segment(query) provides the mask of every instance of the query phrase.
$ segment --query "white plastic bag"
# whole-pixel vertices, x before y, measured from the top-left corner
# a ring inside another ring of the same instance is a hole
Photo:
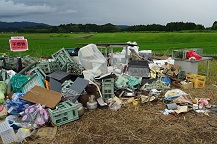
[[[85,69],[90,72],[94,74],[95,77],[108,73],[107,62],[106,58],[103,56],[101,52],[100,52],[95,44],[90,44],[81,48],[78,53],[78,57],[80,62]]]

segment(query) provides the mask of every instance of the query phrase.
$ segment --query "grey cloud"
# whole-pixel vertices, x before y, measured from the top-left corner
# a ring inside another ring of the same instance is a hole
[[[5,17],[10,16],[8,17],[23,15],[38,14],[42,14],[47,13],[54,12],[56,9],[50,6],[45,4],[37,5],[27,5],[23,3],[16,3],[10,0],[6,1],[4,0],[0,0],[0,17]]]
[[[103,24],[107,23],[118,24],[136,25],[137,24],[165,24],[169,22],[175,22],[179,21],[188,22],[193,22],[207,26],[211,26],[216,19],[215,13],[216,9],[217,1],[215,0],[148,0],[83,0],[12,0],[4,1],[6,0],[0,0],[0,16],[5,18],[6,16],[8,21],[25,20],[33,21],[38,22],[43,22],[49,24],[56,25],[70,23],[80,23],[84,24],[88,23]],[[19,17],[12,18],[12,16],[16,16],[19,15]],[[7,5],[6,8],[3,4]]]

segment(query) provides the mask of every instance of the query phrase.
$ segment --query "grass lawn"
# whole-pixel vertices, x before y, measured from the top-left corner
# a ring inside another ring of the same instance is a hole
[[[10,55],[18,55],[18,53],[10,52],[9,44],[9,40],[11,36],[24,36],[28,40],[29,50],[26,52],[22,52],[22,55],[41,56],[48,56],[52,54],[63,47],[66,48],[82,47],[81,42],[82,44],[97,43],[125,43],[129,41],[133,42],[137,42],[140,50],[153,50],[153,52],[167,54],[171,53],[173,49],[194,48],[203,48],[203,53],[208,54],[217,54],[217,45],[216,41],[217,37],[217,33],[215,32],[179,32],[181,33],[175,32],[170,33],[166,32],[152,33],[148,32],[121,32],[119,33],[72,33],[68,34],[64,33],[60,34],[53,33],[49,34],[36,34],[8,33],[0,33],[0,51],[1,53],[5,52]],[[119,48],[118,51],[122,50],[122,48]]]

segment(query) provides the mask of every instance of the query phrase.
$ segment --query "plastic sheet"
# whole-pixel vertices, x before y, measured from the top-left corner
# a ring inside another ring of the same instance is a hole
[[[24,114],[22,118],[22,122],[26,123],[30,123],[35,124],[39,126],[42,126],[46,124],[44,123],[47,123],[49,119],[49,117],[47,109],[43,108],[45,107],[39,104],[34,104],[36,105],[32,105],[25,109]]]
[[[171,89],[173,90],[169,90],[165,93],[165,97],[164,100],[173,100],[183,95],[188,95],[186,93],[179,89]]]
[[[7,99],[5,102],[5,104],[7,108],[9,114],[12,114],[17,115],[21,112],[25,110],[30,104],[30,103],[26,101],[21,99],[21,97],[25,94],[21,93],[15,93],[12,95],[12,99],[11,100]]]
[[[116,82],[115,81],[115,86],[120,89],[122,88],[126,88],[127,87],[127,83],[129,80],[122,76],[119,76]]]
[[[29,79],[30,81],[31,77],[31,76],[24,75],[20,74],[15,74],[17,75],[12,76],[11,81],[13,92],[21,92],[24,84],[28,82]]]
[[[78,54],[79,60],[83,67],[87,70],[94,74],[95,78],[96,77],[100,75],[106,74],[108,71],[107,65],[107,61],[106,59],[98,49],[96,45],[94,44],[90,44],[88,45],[83,47],[79,50]]]
[[[128,79],[128,87],[133,90],[136,89],[133,87],[141,83],[141,81],[136,78],[132,76],[131,75]]]

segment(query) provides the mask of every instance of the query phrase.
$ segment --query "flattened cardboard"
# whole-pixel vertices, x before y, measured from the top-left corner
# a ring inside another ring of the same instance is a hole
[[[34,86],[31,90],[26,93],[21,99],[34,103],[38,103],[52,109],[56,107],[56,106],[61,100],[62,94],[58,92],[51,90],[49,90],[45,88],[43,88],[39,86]]]
[[[54,138],[56,135],[57,131],[57,127],[56,126],[54,127],[45,127],[39,128],[36,134],[34,134],[40,138],[38,139],[54,139]]]
[[[181,84],[181,88],[184,89],[192,89],[193,87],[193,83],[191,82],[192,83],[185,84]]]

